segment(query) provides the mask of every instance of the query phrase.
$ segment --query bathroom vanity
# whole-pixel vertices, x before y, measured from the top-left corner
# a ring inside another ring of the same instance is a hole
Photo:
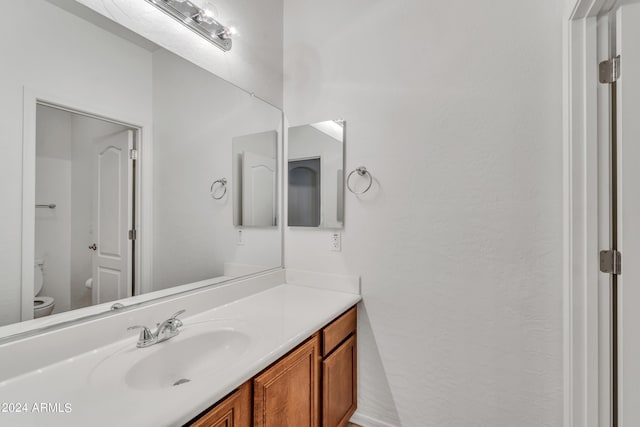
[[[356,407],[356,305],[362,297],[350,290],[339,291],[275,282],[282,274],[272,274],[272,278],[260,277],[234,284],[204,290],[158,304],[88,323],[0,346],[0,361],[12,375],[0,378],[0,402],[27,404],[27,411],[0,414],[0,425],[43,425],[58,426],[81,425],[103,426],[124,425],[147,426],[172,426],[190,424],[201,426],[340,426],[346,423]],[[182,308],[187,309],[179,335],[147,348],[136,348],[137,333],[125,330],[130,326],[161,321]],[[97,337],[94,330],[118,333],[122,338],[95,347],[91,344]],[[34,412],[32,406],[43,402],[71,408],[68,412]],[[41,352],[33,357],[39,364],[29,368],[29,356],[18,360],[10,354],[29,354],[29,349],[50,349],[47,356]],[[67,347],[67,357],[42,361]]]
[[[357,408],[357,346],[356,341],[357,319],[356,307],[353,307],[261,373],[242,385],[229,396],[188,425],[200,427],[235,426],[240,427],[257,426],[309,426],[344,427]]]

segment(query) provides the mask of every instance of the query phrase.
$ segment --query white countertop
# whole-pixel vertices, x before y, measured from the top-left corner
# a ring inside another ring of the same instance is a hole
[[[145,349],[134,348],[138,337],[132,337],[0,383],[0,425],[23,426],[154,426],[176,426],[185,423],[294,348],[361,299],[360,295],[292,285],[282,285],[184,319],[184,330],[179,336]],[[143,390],[131,388],[123,379],[126,373],[118,371],[117,365],[108,365],[113,355],[126,353],[132,355],[161,351],[168,346],[178,346],[191,332],[204,328],[236,330],[249,337],[249,344],[222,366],[211,366],[207,374],[178,386]],[[43,412],[34,412],[34,405],[49,404]],[[15,413],[16,404],[27,408],[27,412]],[[104,375],[106,365],[113,375]]]

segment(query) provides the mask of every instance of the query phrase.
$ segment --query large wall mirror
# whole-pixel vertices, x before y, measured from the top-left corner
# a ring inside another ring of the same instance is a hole
[[[344,148],[345,122],[341,120],[331,120],[318,123],[288,128],[288,225],[292,227],[309,227],[339,229],[344,226]]]
[[[0,167],[2,244],[0,254],[0,336],[22,330],[15,325],[36,318],[34,326],[72,319],[75,309],[90,314],[106,311],[116,301],[126,305],[146,295],[165,296],[176,291],[219,283],[242,276],[281,267],[282,233],[279,223],[278,156],[281,151],[282,111],[82,6],[66,7],[63,1],[32,0],[11,3],[6,16],[29,16],[29,26],[19,19],[6,19],[3,26],[6,37],[0,38],[2,98],[0,102],[0,136],[3,140]]]

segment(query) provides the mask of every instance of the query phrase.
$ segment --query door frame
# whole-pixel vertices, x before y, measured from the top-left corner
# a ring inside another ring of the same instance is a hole
[[[563,310],[563,385],[564,393],[563,418],[565,427],[608,427],[610,423],[610,349],[608,276],[599,272],[598,251],[609,247],[608,225],[610,212],[603,206],[609,206],[609,185],[602,185],[602,177],[609,177],[608,153],[600,141],[609,133],[608,123],[601,121],[603,85],[598,84],[597,65],[609,52],[603,52],[598,30],[598,17],[616,5],[616,0],[574,0],[571,8],[566,11],[563,30],[564,73],[563,114]]]
[[[144,116],[110,111],[92,100],[70,98],[63,94],[32,88],[24,86],[23,91],[23,147],[22,170],[22,213],[21,284],[21,321],[33,319],[33,282],[34,278],[33,261],[35,254],[35,202],[36,144],[36,117],[37,105],[42,104],[83,115],[123,125],[134,130],[136,134],[136,146],[138,157],[134,173],[134,218],[137,230],[137,240],[132,253],[133,259],[135,291],[136,295],[149,291],[149,285],[152,281],[152,251],[152,219],[151,215],[152,187],[152,163],[146,159],[152,159],[151,125]]]

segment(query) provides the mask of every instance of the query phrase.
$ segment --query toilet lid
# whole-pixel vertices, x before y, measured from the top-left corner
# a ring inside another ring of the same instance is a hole
[[[37,297],[35,298],[34,299],[34,308],[35,310],[39,309],[43,309],[48,307],[52,305],[54,303],[54,299],[51,297]]]
[[[43,284],[43,272],[41,266],[43,264],[38,264],[37,261],[34,267],[34,296],[35,296],[42,290]]]

